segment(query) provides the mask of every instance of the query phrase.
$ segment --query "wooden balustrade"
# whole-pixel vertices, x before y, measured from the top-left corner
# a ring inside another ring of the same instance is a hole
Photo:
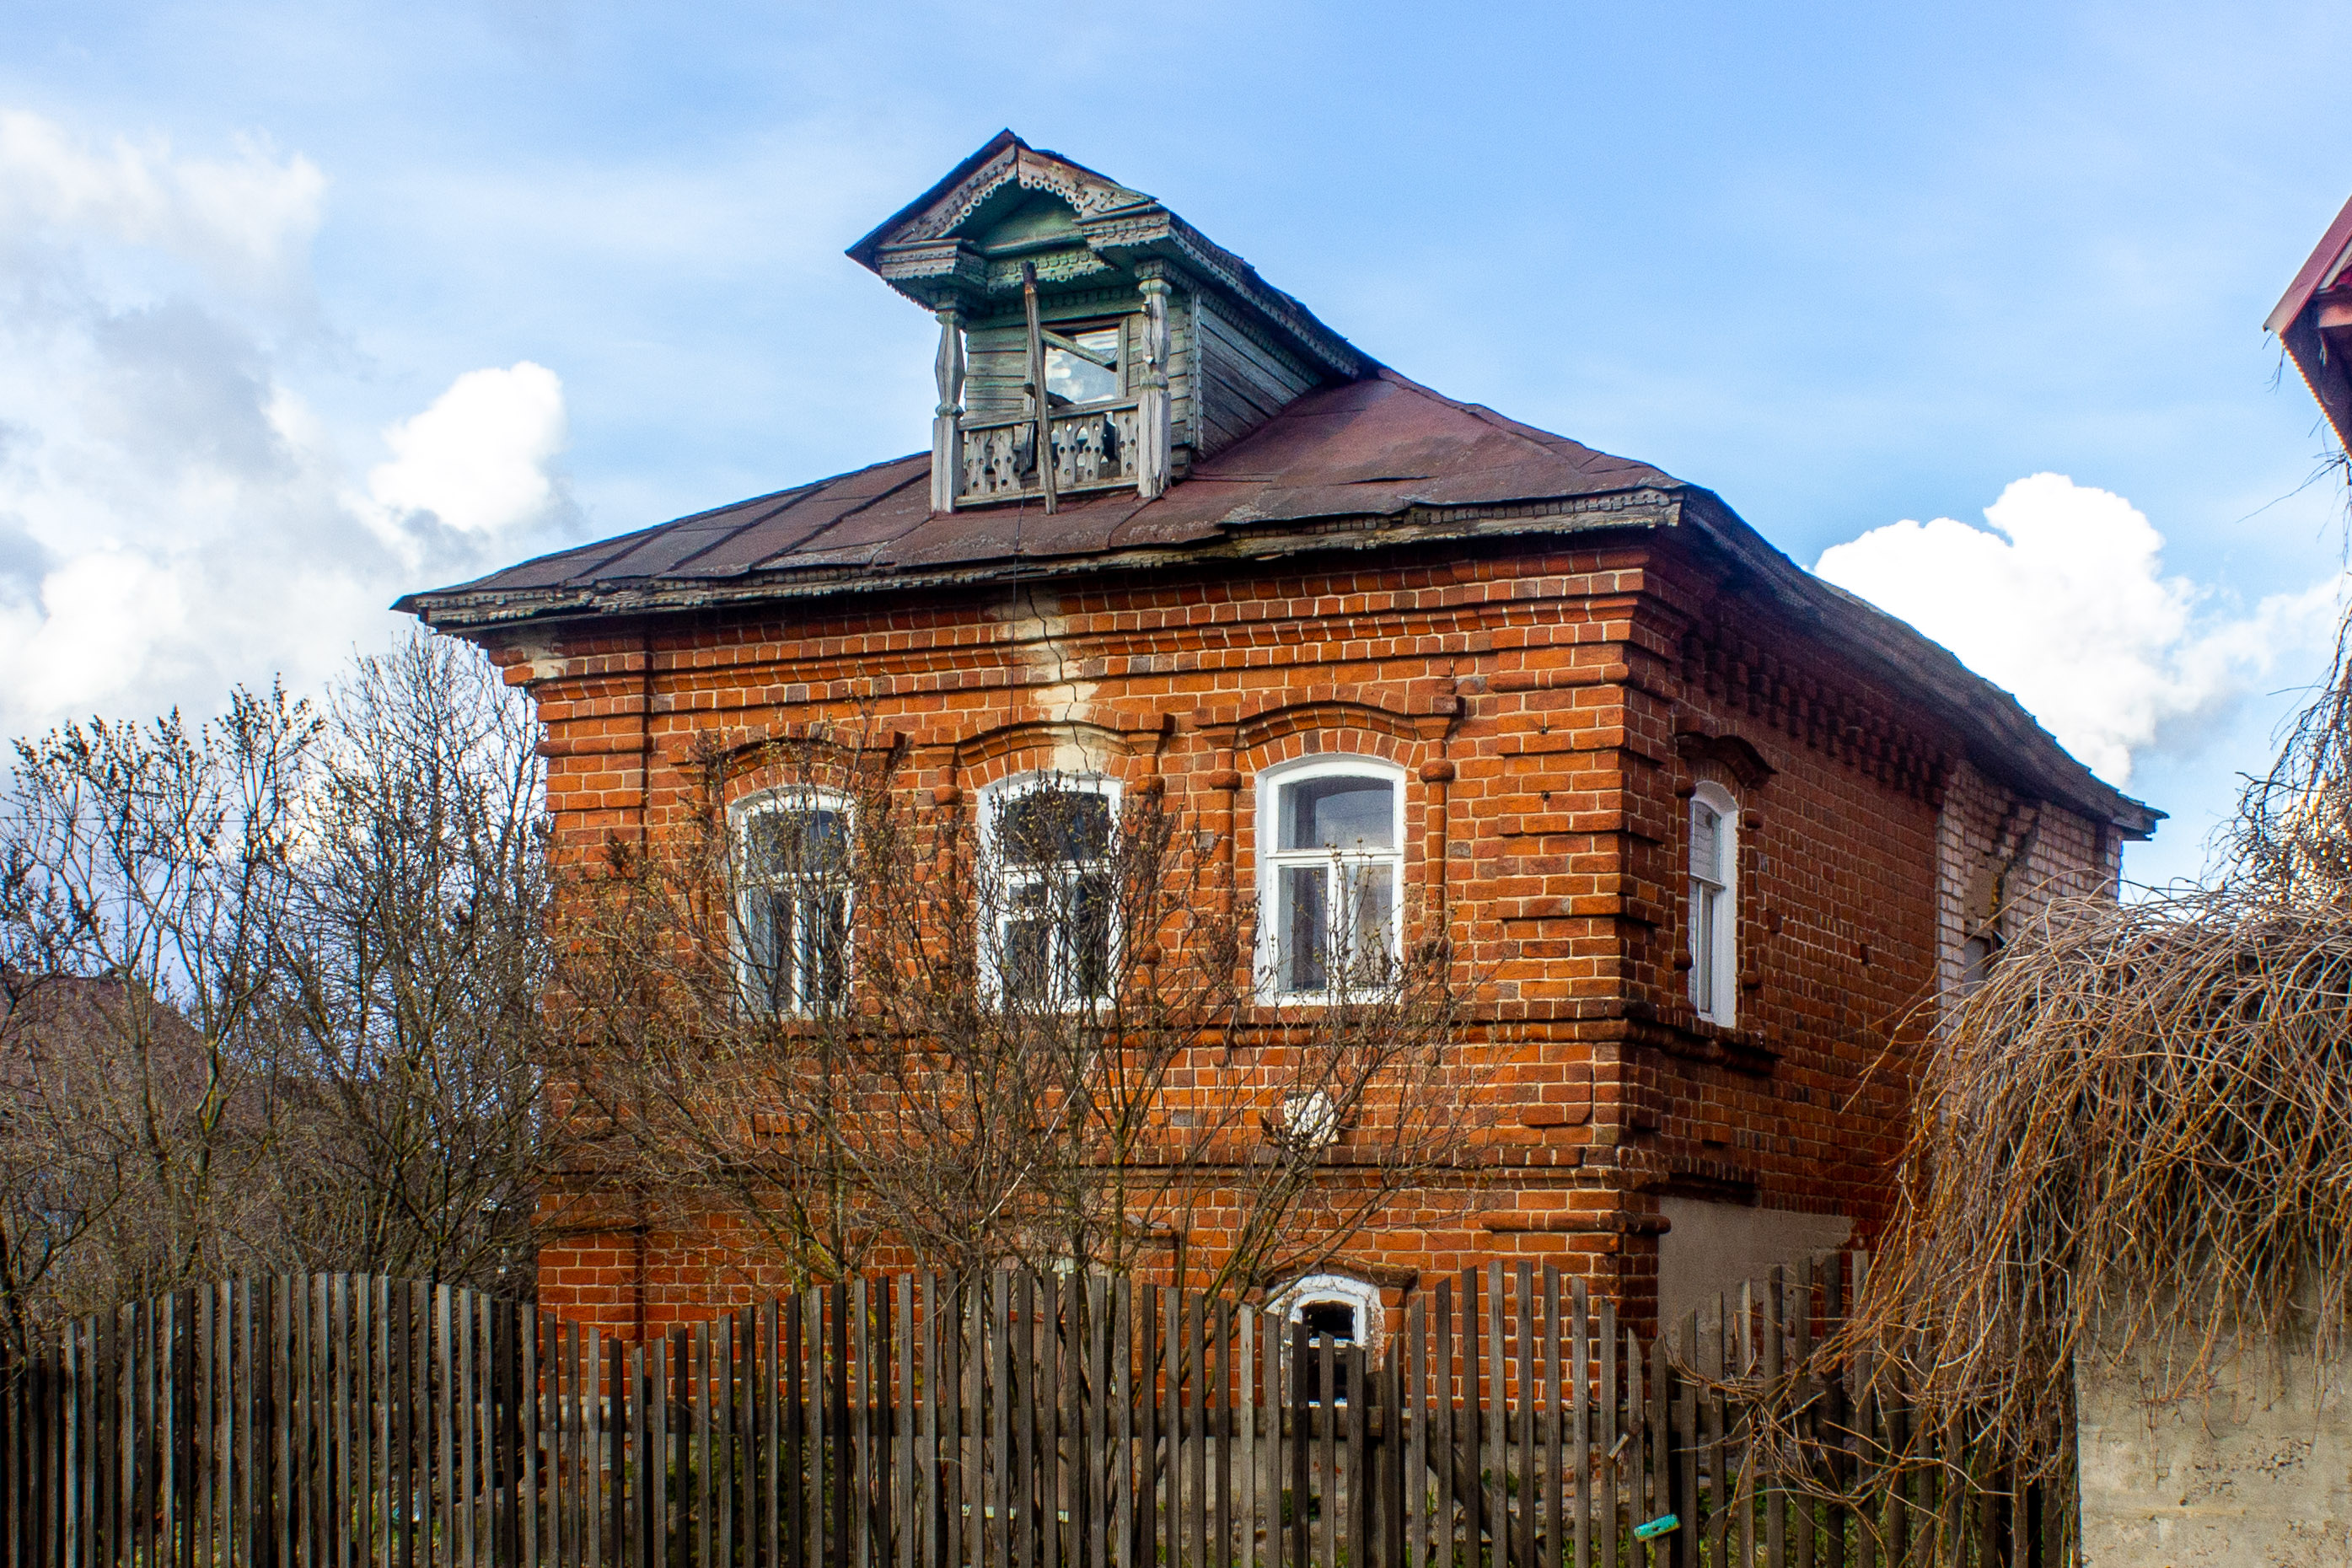
[[[1134,487],[1139,475],[1142,452],[1137,399],[1055,414],[1050,421],[1056,494]],[[958,500],[961,501],[1003,500],[1045,493],[1035,464],[1035,423],[1025,417],[961,425],[961,434],[962,462]]]

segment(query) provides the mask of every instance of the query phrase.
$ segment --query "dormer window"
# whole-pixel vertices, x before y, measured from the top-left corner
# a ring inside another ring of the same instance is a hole
[[[1044,332],[1046,387],[1050,406],[1055,409],[1115,399],[1121,395],[1120,348],[1123,332],[1119,322],[1074,326],[1064,331],[1048,330]]]

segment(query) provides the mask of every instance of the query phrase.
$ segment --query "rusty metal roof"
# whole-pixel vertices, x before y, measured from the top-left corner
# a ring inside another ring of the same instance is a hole
[[[1688,528],[1738,562],[1752,585],[1847,658],[1870,668],[1958,728],[1985,771],[2144,837],[2162,816],[2095,779],[2005,693],[1905,623],[1813,577],[1765,541],[1717,498],[1644,463],[1609,455],[1433,392],[1383,368],[1364,379],[1308,393],[1149,503],[1128,491],[1070,499],[1051,516],[1034,504],[1001,504],[934,514],[929,508],[929,454],[917,454],[526,562],[467,584],[404,597],[397,605],[446,630],[478,633],[534,621],[672,613],[879,589],[939,587],[989,579],[1219,563],[1306,550],[1614,528]]]
[[[850,570],[866,577],[999,561],[1042,561],[1139,548],[1184,547],[1255,524],[1337,517],[1389,518],[1416,507],[1482,507],[1678,485],[1652,466],[1609,456],[1471,405],[1454,402],[1384,369],[1368,379],[1306,394],[1243,440],[1203,461],[1160,499],[1145,503],[1131,491],[1069,499],[1051,516],[1034,504],[992,505],[935,514],[929,510],[929,454],[918,454],[527,562],[467,584],[404,597],[398,605],[436,621],[479,596],[529,597],[629,581],[689,584]]]

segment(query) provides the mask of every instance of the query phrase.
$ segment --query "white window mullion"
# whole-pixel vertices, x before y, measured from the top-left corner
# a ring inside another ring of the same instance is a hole
[[[1334,758],[1268,770],[1259,784],[1261,881],[1261,970],[1272,996],[1302,999],[1324,997],[1354,984],[1383,983],[1400,956],[1399,909],[1402,874],[1403,782],[1401,770],[1369,759]]]
[[[1728,1026],[1736,1020],[1738,858],[1736,802],[1721,785],[1704,782],[1693,792],[1688,816],[1687,870],[1691,1005],[1703,1019]]]

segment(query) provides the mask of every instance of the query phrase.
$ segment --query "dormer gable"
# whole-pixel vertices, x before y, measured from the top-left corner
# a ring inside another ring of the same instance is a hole
[[[1052,510],[1065,495],[1131,489],[1148,500],[1184,477],[1193,463],[1238,440],[1309,390],[1368,376],[1380,368],[1301,306],[1152,198],[1053,153],[1034,149],[1006,130],[847,252],[940,321],[930,502],[935,511],[1034,500]]]

